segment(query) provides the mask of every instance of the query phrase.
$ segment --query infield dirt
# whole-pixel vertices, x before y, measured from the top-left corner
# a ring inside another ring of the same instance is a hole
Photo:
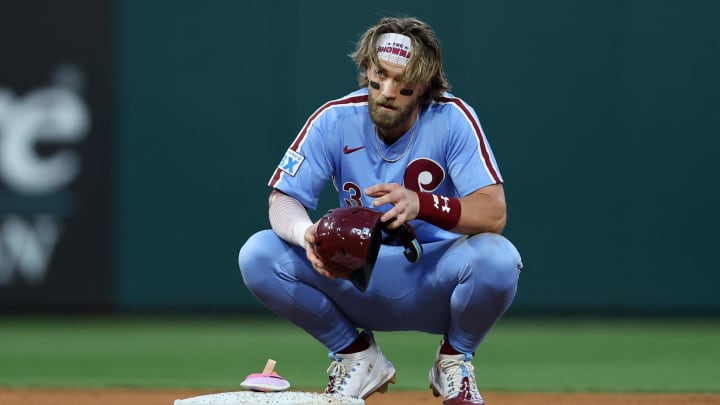
[[[214,393],[209,391],[175,390],[116,389],[30,389],[0,388],[0,404],[9,405],[172,405],[175,399],[187,398],[193,396]],[[533,393],[487,392],[484,397],[488,405],[603,405],[611,404],[636,405],[699,405],[720,404],[720,394],[631,394],[609,393]],[[385,394],[376,394],[366,399],[366,405],[440,405],[441,401],[428,391],[390,391]]]

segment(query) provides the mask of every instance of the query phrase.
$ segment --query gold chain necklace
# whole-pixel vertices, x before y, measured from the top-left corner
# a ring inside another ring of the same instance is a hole
[[[417,128],[419,125],[419,115],[418,115],[415,122],[411,136],[404,150],[401,155],[394,159],[388,158],[381,150],[379,144],[379,140],[380,136],[375,125],[374,126],[374,130],[375,134],[374,138],[375,142],[375,147],[378,154],[382,159],[389,163],[393,163],[398,161],[404,157],[408,152],[414,141],[417,132]]]

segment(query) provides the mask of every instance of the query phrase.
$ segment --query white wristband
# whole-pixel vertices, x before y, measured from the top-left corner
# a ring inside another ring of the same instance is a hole
[[[292,233],[294,242],[300,246],[305,247],[305,234],[308,228],[312,226],[313,222],[309,221],[299,221],[294,224],[293,225]]]

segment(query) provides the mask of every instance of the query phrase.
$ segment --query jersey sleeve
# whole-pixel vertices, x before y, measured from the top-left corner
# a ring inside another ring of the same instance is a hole
[[[452,118],[449,122],[449,130],[450,134],[447,153],[449,174],[460,196],[468,195],[483,187],[503,182],[495,157],[477,116],[474,110],[458,98],[449,98],[449,103],[452,107]]]
[[[268,185],[299,200],[306,208],[316,209],[320,195],[327,183],[332,177],[334,173],[334,166],[332,156],[327,152],[335,146],[334,150],[340,150],[335,144],[337,140],[332,137],[332,112],[324,111],[321,106],[307,121],[280,161],[271,178]]]

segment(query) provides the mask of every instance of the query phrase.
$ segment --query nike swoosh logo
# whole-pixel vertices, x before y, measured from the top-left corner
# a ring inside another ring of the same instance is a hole
[[[343,149],[343,153],[345,154],[349,154],[365,148],[365,146],[362,146],[354,148],[348,148],[348,147],[346,144]]]

